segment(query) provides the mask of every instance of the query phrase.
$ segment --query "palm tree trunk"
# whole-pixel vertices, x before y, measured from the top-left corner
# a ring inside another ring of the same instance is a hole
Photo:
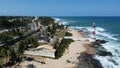
[[[7,55],[6,57],[6,64],[7,62]]]

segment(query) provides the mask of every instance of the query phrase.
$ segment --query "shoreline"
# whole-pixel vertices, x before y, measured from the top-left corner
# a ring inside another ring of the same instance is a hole
[[[87,47],[88,45],[88,48],[85,47],[86,40],[85,42],[78,40],[80,38],[85,38],[82,34],[82,33],[77,30],[73,29],[70,29],[67,31],[73,34],[72,38],[75,38],[73,40],[75,41],[70,44],[68,49],[67,49],[62,57],[58,59],[53,59],[41,57],[41,59],[37,59],[37,60],[45,62],[45,64],[43,64],[33,61],[27,61],[23,62],[20,64],[22,67],[23,68],[29,64],[33,64],[38,68],[38,67],[45,68],[57,68],[55,67],[60,68],[79,68],[80,66],[81,61],[80,60],[80,56],[82,56],[82,53],[86,52],[87,54],[87,49],[91,49],[90,48],[90,44],[86,44]],[[90,50],[88,51],[91,51],[91,54],[95,53],[94,52]],[[89,43],[91,42],[86,42]],[[83,65],[82,67],[84,67]]]

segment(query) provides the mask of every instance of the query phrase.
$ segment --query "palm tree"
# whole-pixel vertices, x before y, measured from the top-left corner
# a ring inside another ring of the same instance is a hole
[[[7,59],[9,56],[9,45],[8,47],[7,45],[3,47],[1,51],[2,55],[6,58],[6,62],[7,64]]]
[[[24,51],[24,47],[23,46],[25,45],[20,45],[20,43],[17,47],[17,53],[20,58],[21,59],[23,55]]]
[[[32,45],[33,47],[37,47],[39,44],[38,43],[38,39],[36,38],[32,38]]]
[[[3,68],[3,56],[1,52],[0,55],[0,68]]]
[[[10,59],[11,63],[15,63],[13,62],[16,61],[17,56],[18,58],[17,53],[14,47],[10,47],[9,52]]]

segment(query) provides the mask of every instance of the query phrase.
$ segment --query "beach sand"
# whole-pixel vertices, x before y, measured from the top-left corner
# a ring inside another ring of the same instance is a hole
[[[38,62],[34,61],[25,61],[20,64],[21,66],[22,64],[22,68],[27,68],[25,67],[29,65],[27,64],[32,64],[36,66],[36,68],[77,68],[77,66],[79,63],[78,57],[81,55],[79,54],[86,51],[86,47],[85,49],[84,44],[85,42],[77,40],[74,41],[76,42],[73,42],[70,44],[68,49],[67,49],[62,57],[58,59],[53,59],[40,57],[42,58],[38,59],[40,61],[44,61],[45,63],[46,64],[42,64]],[[71,37],[75,39],[76,38],[84,38],[83,34],[77,31],[78,30],[69,29],[68,31],[72,33],[74,35]]]

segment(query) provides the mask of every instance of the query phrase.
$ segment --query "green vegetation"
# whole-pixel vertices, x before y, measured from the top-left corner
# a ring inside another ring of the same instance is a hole
[[[66,32],[65,36],[72,36],[72,33]]]
[[[2,66],[11,65],[18,63],[16,62],[21,62],[23,58],[23,54],[25,49],[28,49],[28,45],[31,44],[32,49],[33,48],[38,46],[37,38],[33,37],[29,37],[21,39],[21,41],[17,43],[13,46],[7,45],[2,46],[0,49],[0,67],[2,68]]]
[[[13,39],[14,36],[20,36],[26,33],[28,31],[25,29],[21,29],[16,28],[12,29],[8,31],[6,31],[2,33],[0,33],[0,42],[3,43],[7,42]]]
[[[69,44],[73,42],[73,40],[71,39],[63,39],[60,45],[57,49],[55,53],[55,58],[57,59],[61,57],[64,53],[65,51],[69,46]]]
[[[30,17],[26,17],[14,16],[0,16],[0,27],[4,28],[5,27],[9,28],[18,27],[25,26],[32,21],[30,20],[31,18]]]
[[[58,23],[54,23],[50,26],[48,26],[47,31],[50,35],[55,35],[57,31],[57,30],[61,30],[65,28],[64,27],[63,25],[58,25]]]
[[[13,39],[11,36],[4,34],[5,35],[0,34],[0,41],[1,43],[9,41]]]
[[[58,27],[56,28],[60,29],[64,29],[64,25],[63,24],[59,25],[57,23]]]
[[[13,16],[0,16],[0,29],[7,29],[9,30],[1,33],[0,34],[0,43],[3,44],[4,44],[4,46],[0,46],[0,68],[4,68],[3,66],[13,65],[17,63],[17,62],[21,62],[24,56],[23,53],[24,55],[24,50],[27,50],[29,48],[34,48],[38,46],[40,44],[45,44],[43,43],[38,43],[38,36],[39,36],[41,35],[37,35],[37,33],[33,35],[34,34],[29,35],[29,29],[28,24],[32,22],[32,20],[36,17],[28,17],[24,16],[26,17],[15,16],[11,17]],[[53,18],[49,17],[38,17],[38,20],[34,20],[36,21],[37,24],[37,22],[46,27],[49,27],[44,31],[45,33],[45,37],[52,37],[57,35],[57,40],[52,43],[53,47],[57,49],[56,54],[55,52],[56,58],[57,58],[61,57],[63,54],[66,48],[68,48],[68,45],[72,42],[74,41],[71,39],[63,39],[61,43],[60,42],[60,46],[58,45],[59,41],[59,38],[63,38],[66,32],[66,30],[64,30],[64,25],[59,25],[58,23],[54,23],[55,20]],[[14,40],[13,39],[18,37],[19,40],[14,42],[13,42]],[[6,43],[9,42],[13,44]],[[25,34],[25,38],[24,36]]]
[[[53,46],[54,49],[57,49],[59,45],[59,38],[55,38],[57,39],[50,45]]]
[[[39,17],[38,20],[39,21],[41,22],[41,25],[46,26],[50,25],[54,23],[54,19],[50,17]]]
[[[66,32],[66,30],[60,30],[56,31],[56,36],[58,36],[58,38],[63,38]]]
[[[51,26],[48,26],[47,31],[49,34],[48,36],[54,35],[56,31],[56,27],[55,26],[49,27]]]
[[[22,45],[18,45],[16,46],[17,48],[12,47],[8,45],[5,46],[4,45],[0,51],[0,60],[1,58],[0,63],[0,67],[3,68],[8,65],[10,65],[10,66],[18,62],[21,62],[24,51],[23,46],[24,45],[20,46]]]
[[[29,48],[34,48],[38,46],[39,44],[38,43],[38,39],[34,37],[30,36],[32,37],[23,38],[19,43],[19,45],[22,45],[20,46],[24,45],[23,48],[25,50],[29,49],[28,48],[28,46],[30,43],[31,47],[30,45]]]

